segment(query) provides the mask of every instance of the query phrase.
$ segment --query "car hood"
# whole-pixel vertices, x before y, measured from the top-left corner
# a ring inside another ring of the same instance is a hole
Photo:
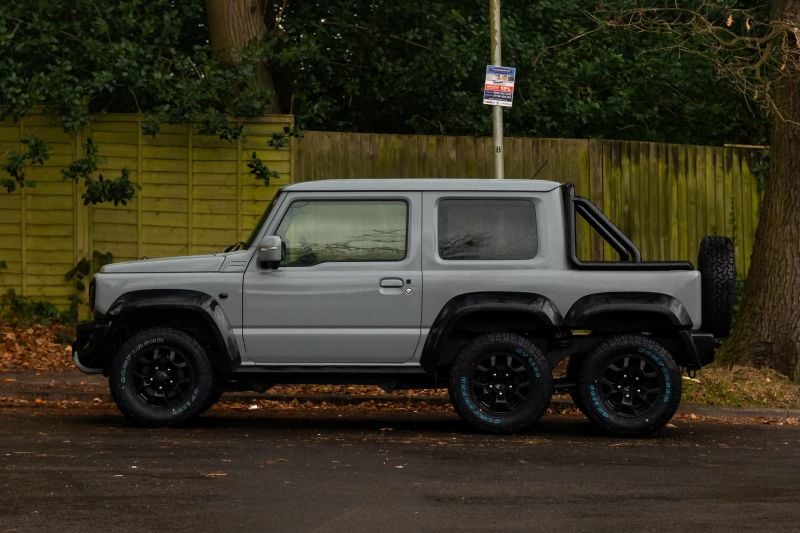
[[[210,254],[208,255],[201,255],[139,260],[110,264],[103,267],[101,272],[114,274],[119,273],[182,273],[215,272],[219,270],[226,258],[226,254]]]

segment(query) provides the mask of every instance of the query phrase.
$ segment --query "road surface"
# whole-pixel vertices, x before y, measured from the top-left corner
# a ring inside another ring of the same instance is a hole
[[[800,427],[677,420],[656,437],[636,440],[609,439],[594,432],[582,418],[565,416],[547,416],[532,433],[518,436],[472,435],[451,412],[287,409],[275,412],[216,409],[193,426],[180,429],[143,430],[128,426],[114,409],[69,410],[0,408],[0,532],[11,531],[407,531],[796,531],[800,529]]]

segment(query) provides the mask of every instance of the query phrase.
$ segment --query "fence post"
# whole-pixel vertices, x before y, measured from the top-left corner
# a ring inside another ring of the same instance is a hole
[[[92,261],[90,229],[90,207],[84,204],[81,192],[82,183],[76,182],[73,186],[74,193],[73,197],[75,222],[74,229],[75,244],[73,262],[74,266],[83,259]],[[82,155],[83,130],[79,130],[72,134],[72,156],[73,160],[81,159]],[[88,318],[90,312],[87,306],[83,305],[77,305],[78,319],[82,320]],[[88,282],[85,291],[84,289],[83,300],[87,302],[86,296],[88,292]]]
[[[20,260],[21,264],[20,279],[21,292],[22,296],[27,296],[27,217],[26,206],[27,190],[25,187],[20,187],[20,235],[21,243]],[[22,140],[24,133],[23,119],[20,119],[18,125],[18,150],[22,151]]]

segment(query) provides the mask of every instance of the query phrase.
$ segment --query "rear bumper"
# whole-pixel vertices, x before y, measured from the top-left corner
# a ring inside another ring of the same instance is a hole
[[[76,328],[76,338],[72,346],[73,360],[78,369],[85,373],[96,374],[104,372],[104,350],[106,338],[111,324],[110,322],[91,321],[80,323]]]
[[[682,331],[680,335],[688,355],[688,368],[692,370],[697,370],[709,364],[714,361],[717,342],[713,334],[693,331]]]

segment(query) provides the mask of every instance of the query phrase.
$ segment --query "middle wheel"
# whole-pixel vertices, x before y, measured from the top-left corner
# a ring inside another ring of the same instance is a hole
[[[483,431],[498,433],[507,433],[523,431],[533,425],[543,415],[550,403],[553,391],[552,373],[546,360],[538,348],[522,336],[511,333],[488,333],[475,338],[461,350],[451,367],[449,389],[450,398],[456,411],[466,422]]]

